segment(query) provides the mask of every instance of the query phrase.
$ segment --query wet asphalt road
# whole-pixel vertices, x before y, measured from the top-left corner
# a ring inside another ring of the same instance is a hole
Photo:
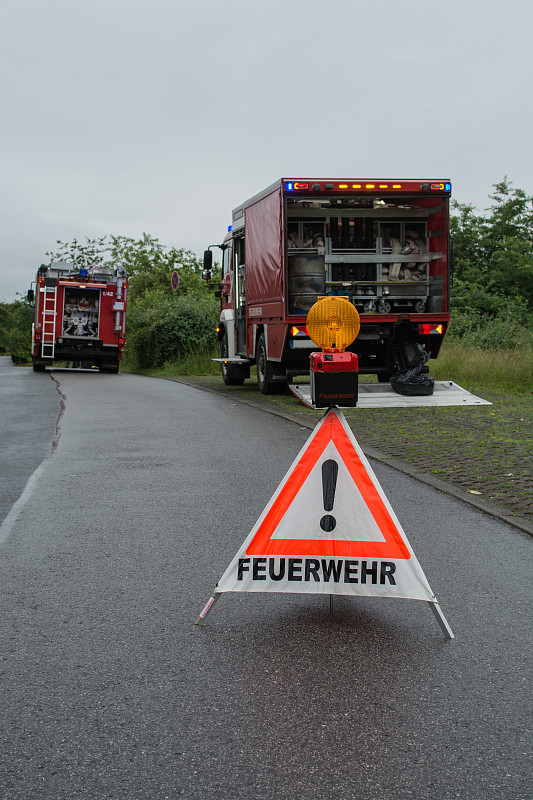
[[[67,401],[57,451],[48,458],[0,550],[1,646],[0,789],[1,800],[104,800],[160,800],[185,797],[189,800],[405,800],[531,800],[531,538],[386,466],[373,465],[457,637],[446,641],[427,605],[419,601],[338,598],[331,616],[327,597],[304,595],[224,595],[202,629],[193,622],[309,433],[295,424],[178,383],[127,375],[111,376],[70,371],[53,373]],[[14,393],[39,385],[50,406],[41,453],[47,455],[56,430],[51,407],[59,412],[59,398],[52,377],[27,372],[28,378],[15,377]],[[25,457],[25,474],[38,465]]]
[[[50,453],[56,430],[56,423],[60,409],[60,398],[53,380],[48,376],[43,381],[43,375],[34,373],[31,369],[14,367],[9,357],[0,357],[0,470],[1,480],[0,503],[0,524],[19,497],[27,481],[35,470]]]

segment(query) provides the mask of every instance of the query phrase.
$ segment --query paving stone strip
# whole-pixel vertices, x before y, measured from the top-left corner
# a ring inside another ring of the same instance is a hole
[[[345,416],[366,455],[388,464],[503,520],[533,536],[533,397],[476,392],[494,405],[488,406],[369,409],[344,410]],[[243,387],[226,387],[218,376],[197,376],[172,379],[229,397],[236,402],[244,402],[296,422],[312,430],[320,418],[320,413],[305,408],[292,394],[262,396],[253,381],[246,382]]]

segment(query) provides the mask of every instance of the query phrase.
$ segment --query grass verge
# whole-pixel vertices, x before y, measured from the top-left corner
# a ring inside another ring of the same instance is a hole
[[[437,360],[430,362],[430,374],[438,380],[452,380],[470,391],[491,391],[502,392],[514,395],[533,395],[533,347],[509,350],[487,350],[469,347],[456,343],[445,343]]]
[[[467,390],[477,392],[491,391],[521,396],[533,394],[533,347],[509,350],[487,350],[469,347],[456,343],[444,343],[438,359],[429,362],[430,374],[437,380],[452,380]],[[126,356],[121,367],[126,371],[133,371],[148,375],[161,377],[220,376],[220,365],[211,359],[219,355],[216,351],[204,353],[192,353],[177,362],[167,362],[161,367],[149,369],[139,369]],[[360,376],[362,381],[376,381],[375,376]]]
[[[215,352],[191,353],[176,362],[167,362],[160,367],[147,369],[138,368],[136,364],[125,354],[125,356],[121,366],[121,370],[134,372],[150,376],[167,378],[172,377],[199,376],[205,376],[209,375],[216,376],[220,376],[220,365],[211,359],[219,354]]]

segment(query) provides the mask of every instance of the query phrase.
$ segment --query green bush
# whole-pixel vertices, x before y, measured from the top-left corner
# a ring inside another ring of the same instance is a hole
[[[218,304],[212,296],[199,296],[192,293],[176,297],[169,297],[159,290],[151,292],[147,291],[134,307],[128,317],[127,332],[126,363],[144,369],[157,368],[168,362],[176,362],[194,353],[210,352],[216,343],[215,329],[219,314]]]
[[[531,316],[524,302],[518,299],[512,299],[500,300],[499,308],[495,305],[492,313],[484,311],[477,307],[463,308],[452,310],[451,321],[446,337],[447,342],[461,343],[466,347],[482,348],[490,350],[514,350],[533,346],[533,325],[531,321]]]
[[[10,304],[4,303],[0,303],[0,354],[2,355],[9,354],[8,339],[10,328]]]
[[[9,338],[9,343],[12,362],[18,365],[23,365],[31,362],[31,335],[29,338],[26,331],[14,330]]]
[[[17,300],[8,304],[4,303],[0,304],[0,352],[10,354],[13,362],[17,364],[31,363],[31,332],[34,313],[34,309],[24,300]]]

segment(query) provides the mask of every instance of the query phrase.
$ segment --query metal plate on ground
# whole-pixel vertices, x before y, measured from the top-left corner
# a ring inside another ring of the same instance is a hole
[[[220,357],[210,359],[212,362],[239,365],[250,365],[250,360],[238,357],[228,357],[224,358]]]
[[[389,383],[359,383],[359,395],[357,408],[387,408],[447,406],[482,405],[491,405],[490,402],[474,395],[451,381],[435,381],[433,395],[415,397],[401,395],[395,392]],[[310,384],[291,384],[289,388],[298,399],[309,408],[313,408],[311,401]],[[314,410],[325,412],[324,408]]]

